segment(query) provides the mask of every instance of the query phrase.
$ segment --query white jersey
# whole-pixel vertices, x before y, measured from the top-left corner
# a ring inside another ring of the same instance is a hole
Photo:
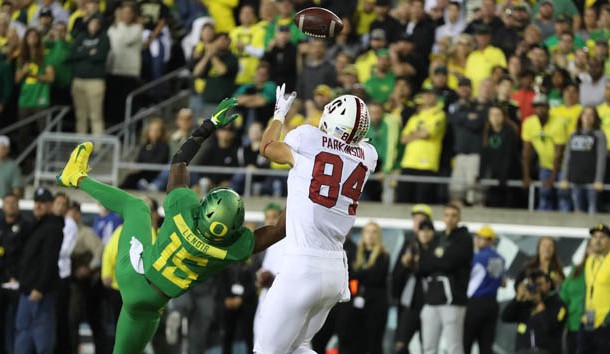
[[[342,141],[326,134],[317,128],[309,125],[303,125],[293,130],[286,135],[284,142],[291,147],[294,159],[294,165],[289,173],[288,182],[287,213],[286,226],[287,230],[286,249],[301,249],[308,248],[338,251],[342,251],[345,238],[354,223],[359,197],[368,178],[375,169],[378,157],[376,150],[371,144],[363,142],[356,146],[347,145]]]

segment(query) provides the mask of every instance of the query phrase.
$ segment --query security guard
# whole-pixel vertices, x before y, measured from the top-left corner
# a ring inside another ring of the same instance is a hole
[[[610,249],[610,228],[604,224],[598,224],[590,229],[591,241],[591,249],[592,253],[585,263],[585,279],[586,287],[585,314],[583,320],[585,331],[582,353],[593,354],[607,353],[610,346],[610,295],[610,260],[607,260]]]

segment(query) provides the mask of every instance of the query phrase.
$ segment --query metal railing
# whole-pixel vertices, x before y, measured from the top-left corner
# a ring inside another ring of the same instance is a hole
[[[61,131],[63,119],[67,113],[71,111],[71,107],[67,106],[54,106],[31,116],[21,120],[1,130],[0,131],[0,135],[8,134],[30,124],[35,123],[44,118],[46,120],[45,127],[41,133],[51,132],[53,129],[57,132]],[[40,138],[39,134],[18,156],[15,160],[16,164],[21,164],[25,159],[38,145]],[[53,116],[56,112],[57,114]]]
[[[130,93],[126,98],[124,122],[112,127],[106,131],[106,134],[111,134],[118,131],[122,137],[124,147],[133,147],[136,143],[135,121],[135,116],[133,113],[133,106],[134,98],[141,96],[153,89],[157,88],[166,84],[171,80],[178,78],[188,77],[189,73],[188,69],[185,67],[181,67],[157,79],[139,87]],[[157,104],[151,108],[158,106]]]
[[[50,181],[55,182],[56,175],[63,167],[68,157],[70,152],[76,145],[85,141],[90,141],[99,147],[89,161],[90,166],[99,166],[101,162],[105,162],[111,166],[100,171],[101,170],[93,171],[96,178],[103,182],[117,185],[119,177],[120,142],[117,137],[113,136],[88,135],[68,133],[59,133],[43,132],[37,139],[37,145],[36,162],[34,172],[34,185],[38,186],[41,181]]]
[[[20,119],[20,120],[0,130],[0,135],[4,135],[9,134],[17,130],[22,127],[33,123],[37,123],[39,120],[44,118],[46,121],[46,127],[50,126],[53,119],[53,115],[56,113],[64,115],[72,109],[68,106],[54,106],[49,108],[42,111],[36,113],[24,119]],[[62,125],[60,120],[56,125],[58,130],[61,130]],[[67,111],[63,111],[67,109]]]
[[[396,182],[407,182],[437,184],[457,184],[470,186],[491,187],[501,185],[500,181],[495,179],[482,179],[473,184],[471,181],[460,180],[456,180],[449,177],[439,177],[396,175],[377,175],[370,176],[369,180],[382,181],[384,190],[394,190]],[[190,165],[188,170],[193,172],[211,174],[242,174],[245,176],[244,185],[244,196],[248,197],[252,195],[253,177],[258,176],[288,176],[288,170],[258,169],[253,169],[245,167],[198,166],[194,165]],[[160,172],[169,168],[168,164],[154,164],[130,162],[117,162],[121,170],[151,170]],[[535,210],[535,195],[536,189],[543,187],[543,182],[536,181],[531,183],[527,188],[528,192],[528,210],[532,211]],[[516,188],[524,188],[522,180],[509,180],[504,183],[507,187]],[[385,198],[384,203],[389,204],[394,200]],[[610,184],[604,185],[604,190],[610,190]],[[554,187],[559,189],[559,184],[555,183]]]
[[[153,106],[141,110],[130,118],[129,124],[116,136],[123,141],[123,156],[126,156],[131,153],[138,142],[137,136],[136,127],[139,122],[156,114],[161,114],[164,116],[168,116],[167,111],[176,103],[190,96],[190,90],[182,90],[173,96],[172,96]]]

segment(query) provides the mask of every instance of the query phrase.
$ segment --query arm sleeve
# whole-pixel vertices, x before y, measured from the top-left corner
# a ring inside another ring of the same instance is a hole
[[[446,128],[446,121],[445,114],[444,112],[440,112],[438,116],[435,120],[435,122],[433,127],[430,132],[430,139],[432,139],[444,136]]]
[[[570,305],[570,297],[567,290],[567,285],[569,284],[569,280],[565,280],[560,287],[559,295],[563,302],[568,306]]]
[[[607,156],[607,142],[605,134],[600,130],[594,132],[598,139],[597,144],[597,150],[596,169],[595,182],[603,183],[605,177]]]
[[[47,235],[44,239],[44,252],[41,258],[41,262],[44,264],[36,282],[33,284],[32,288],[44,293],[48,291],[52,288],[52,284],[54,280],[59,274],[53,274],[58,272],[58,261],[63,239],[63,232],[62,228],[54,224],[46,228]]]
[[[245,93],[247,89],[251,85],[247,84],[241,84],[236,90],[233,95],[233,97],[236,97],[240,95],[245,94]]]
[[[229,55],[226,59],[227,71],[225,75],[228,76],[233,76],[237,74],[239,67],[237,58],[233,55]]]
[[[6,246],[5,252],[7,272],[9,277],[18,278],[20,258],[25,240],[26,235],[30,234],[30,225],[22,220],[19,224],[21,230],[13,237],[9,239],[10,241]]]
[[[418,274],[422,276],[428,276],[433,273],[434,269],[433,268],[433,258],[437,258],[436,257],[431,250],[434,249],[435,245],[430,245],[427,249],[421,250],[417,270]]]
[[[540,327],[543,328],[546,333],[551,334],[555,333],[563,328],[564,324],[566,320],[566,309],[564,304],[556,295],[552,299],[552,301],[547,301],[545,304],[545,310],[533,316],[532,321],[536,321],[540,323]]]
[[[518,133],[511,127],[509,127],[508,133],[504,135],[506,137],[505,144],[503,144],[504,155],[509,157],[502,162],[502,169],[500,179],[500,183],[504,183],[509,179],[511,170],[510,172],[509,170],[512,165],[511,160],[516,152],[518,151],[517,145]]]
[[[17,164],[15,164],[13,170],[11,174],[11,187],[14,188],[20,188],[23,186],[21,173],[19,168]]]
[[[498,50],[498,62],[497,64],[502,67],[505,68],[507,67],[507,64],[506,57],[503,52],[499,49]]]
[[[276,89],[275,84],[265,84],[261,93],[266,103],[269,104],[275,101],[275,93]]]
[[[414,130],[413,128],[414,124],[409,124],[411,123],[411,119],[409,119],[409,120],[405,126],[402,130],[401,135],[399,136],[403,137],[408,135]]]
[[[300,150],[302,138],[302,130],[301,128],[297,128],[292,130],[287,134],[286,135],[284,139],[284,143],[285,143],[290,146],[290,147],[293,151],[298,153]]]
[[[560,171],[563,180],[568,180],[568,169],[571,158],[570,143],[569,145],[569,141],[565,146],[563,159],[561,167],[561,173]]]
[[[108,37],[106,35],[102,35],[104,36],[101,36],[99,45],[96,52],[92,57],[91,55],[91,60],[97,62],[106,62],[106,59],[110,49],[110,45]]]
[[[63,231],[63,235],[64,235],[60,250],[59,257],[62,258],[70,257],[73,251],[77,241],[78,233],[78,228],[75,222],[71,219],[66,219],[65,224]]]
[[[468,119],[465,122],[464,128],[465,126],[465,128],[474,132],[478,132],[482,131],[486,121],[486,111],[487,113],[486,109],[485,111],[477,113],[477,118],[472,120]]]
[[[396,299],[400,298],[402,291],[406,283],[406,279],[410,272],[410,270],[403,265],[401,261],[401,258],[407,248],[403,245],[402,249],[399,253],[393,268],[391,275],[391,296]]]
[[[0,63],[0,104],[4,104],[8,103],[9,99],[10,99],[13,87],[13,82],[12,78],[15,77],[11,75],[11,70],[9,65],[5,63]]]
[[[387,277],[389,269],[389,256],[385,253],[380,253],[375,262],[371,268],[366,269],[362,269],[357,272],[357,277],[360,281],[360,283],[366,287],[383,287],[386,282]]]
[[[480,262],[476,262],[471,270],[470,277],[468,285],[467,294],[468,297],[472,297],[472,296],[479,287],[483,281],[486,275],[486,271],[484,267]]]
[[[84,47],[82,45],[82,41],[83,37],[81,34],[76,40],[72,48],[71,59],[71,60],[76,61],[87,57],[88,53],[86,52]]]
[[[529,306],[525,306],[529,303],[517,301],[516,299],[512,299],[507,305],[502,313],[501,317],[503,322],[511,323],[522,322],[526,321],[528,316]]]
[[[158,154],[155,155],[153,159],[150,163],[154,163],[163,164],[168,162],[169,160],[169,145],[165,143],[160,143],[158,151]]]
[[[262,47],[256,47],[251,45],[247,45],[244,49],[246,53],[247,53],[257,58],[262,58],[264,54],[264,48]]]

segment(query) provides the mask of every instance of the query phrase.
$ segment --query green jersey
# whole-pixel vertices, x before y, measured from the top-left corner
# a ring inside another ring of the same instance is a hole
[[[194,218],[197,213],[200,204],[196,193],[187,188],[178,188],[169,193],[164,202],[165,220],[159,231],[157,239],[151,247],[145,248],[143,255],[143,260],[145,276],[159,288],[162,292],[171,297],[178,297],[192,287],[224,269],[232,262],[244,261],[251,256],[254,246],[254,235],[249,229],[242,227],[243,234],[232,244],[224,246],[210,244],[196,230]],[[210,232],[219,236],[228,230],[226,226],[217,222],[212,224]]]

